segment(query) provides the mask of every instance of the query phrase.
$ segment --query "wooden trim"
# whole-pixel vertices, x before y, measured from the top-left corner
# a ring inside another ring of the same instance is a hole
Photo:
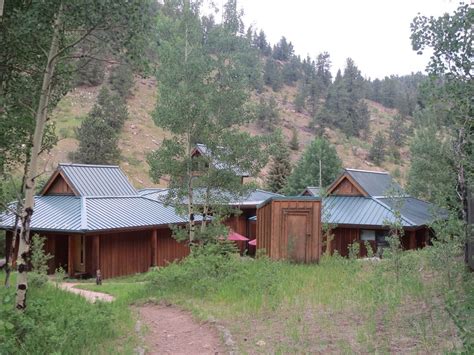
[[[157,266],[157,252],[158,248],[157,237],[157,230],[155,229],[153,229],[151,235],[151,266]]]
[[[69,186],[76,196],[80,196],[80,194],[69,179],[60,171],[58,166],[57,170],[51,175],[51,176],[39,194],[41,196],[42,196],[49,190],[51,186],[55,181],[58,176],[61,176],[64,180]]]
[[[74,275],[74,240],[75,236],[71,235],[69,235],[68,238],[68,273],[69,277],[73,277]]]
[[[335,189],[345,178],[349,180],[363,196],[367,197],[370,195],[346,172],[344,172],[339,178],[330,185],[327,191],[328,196],[329,195],[333,193]]]

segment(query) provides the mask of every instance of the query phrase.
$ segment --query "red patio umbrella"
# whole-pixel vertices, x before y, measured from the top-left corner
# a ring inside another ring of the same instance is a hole
[[[254,246],[258,245],[257,244],[257,243],[256,239],[251,240],[248,244]]]
[[[230,231],[228,236],[227,238],[228,240],[237,241],[247,241],[250,240],[246,237],[240,234],[233,231]]]

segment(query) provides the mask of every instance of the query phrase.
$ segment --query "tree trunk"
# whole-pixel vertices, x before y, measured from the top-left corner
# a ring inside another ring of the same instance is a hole
[[[27,271],[28,269],[27,258],[30,246],[30,223],[34,208],[35,180],[37,176],[38,162],[38,156],[40,152],[47,115],[52,79],[57,60],[57,56],[59,48],[59,36],[61,24],[62,5],[60,5],[54,24],[54,28],[47,60],[38,107],[36,111],[35,118],[36,122],[28,169],[25,181],[25,200],[21,216],[21,226],[19,246],[17,261],[17,267],[18,271],[17,282],[16,307],[19,311],[26,309],[27,287]]]

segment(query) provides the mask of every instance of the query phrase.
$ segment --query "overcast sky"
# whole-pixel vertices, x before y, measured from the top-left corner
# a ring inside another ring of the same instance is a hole
[[[452,12],[458,5],[459,1],[443,0],[275,0],[238,0],[238,6],[245,11],[244,19],[246,27],[250,25],[259,29],[263,29],[269,41],[274,45],[283,35],[292,42],[296,53],[304,57],[309,54],[313,59],[321,52],[326,51],[330,53],[333,65],[333,72],[343,68],[346,57],[352,57],[365,77],[382,78],[387,75],[394,74],[402,75],[424,70],[429,56],[419,56],[411,49],[410,38],[410,22],[418,14],[439,16],[446,12]]]

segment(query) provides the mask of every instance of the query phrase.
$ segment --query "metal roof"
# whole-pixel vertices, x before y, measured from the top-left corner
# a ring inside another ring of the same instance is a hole
[[[393,209],[399,209],[401,214],[417,225],[427,225],[437,219],[447,217],[447,211],[440,208],[428,202],[411,197],[397,197],[395,198],[378,198],[377,200],[385,204]]]
[[[388,206],[381,203],[374,198],[357,196],[329,196],[323,200],[322,222],[333,224],[354,225],[387,226],[389,223],[397,221],[395,215],[392,209]],[[417,225],[402,214],[402,225],[405,227],[411,227]]]
[[[137,195],[137,191],[131,184],[123,172],[118,166],[104,165],[76,164],[59,164],[58,168],[66,177],[78,192],[82,196],[130,196]]]
[[[256,206],[271,197],[281,197],[283,195],[259,189],[252,190],[243,196],[236,196],[235,194],[225,191],[214,189],[212,193],[214,199],[222,201],[222,202],[232,206]],[[140,192],[144,197],[163,202],[167,198],[170,191],[169,189],[149,189],[148,191]],[[194,202],[197,204],[201,203],[203,198],[204,192],[204,188],[196,188],[194,191]],[[185,198],[181,203],[185,203]]]
[[[300,195],[304,195],[305,192],[308,192],[311,196],[318,197],[320,196],[320,188],[318,187],[309,186],[305,188]]]
[[[257,208],[260,208],[264,206],[273,201],[320,201],[321,199],[320,197],[308,196],[284,196],[280,195],[278,196],[274,196],[267,199],[258,205]]]
[[[344,169],[370,196],[385,196],[391,192],[395,192],[397,194],[404,193],[400,185],[393,180],[391,176],[388,172],[382,172],[362,170],[352,169]]]
[[[200,143],[196,143],[196,148],[200,153],[200,154],[205,156],[211,159],[213,164],[216,169],[231,169],[237,176],[248,177],[250,174],[247,172],[242,170],[238,167],[234,166],[228,166],[213,155],[212,151],[205,145]],[[220,147],[218,148],[221,150],[224,148]]]
[[[35,208],[32,218],[31,227],[33,231],[47,231],[84,233],[96,231],[174,224],[186,223],[187,217],[179,216],[174,208],[141,196],[100,197],[54,196],[36,196],[35,201]],[[14,227],[14,214],[6,212],[0,215],[0,229],[10,229]],[[200,220],[201,216],[196,216],[196,221]]]

